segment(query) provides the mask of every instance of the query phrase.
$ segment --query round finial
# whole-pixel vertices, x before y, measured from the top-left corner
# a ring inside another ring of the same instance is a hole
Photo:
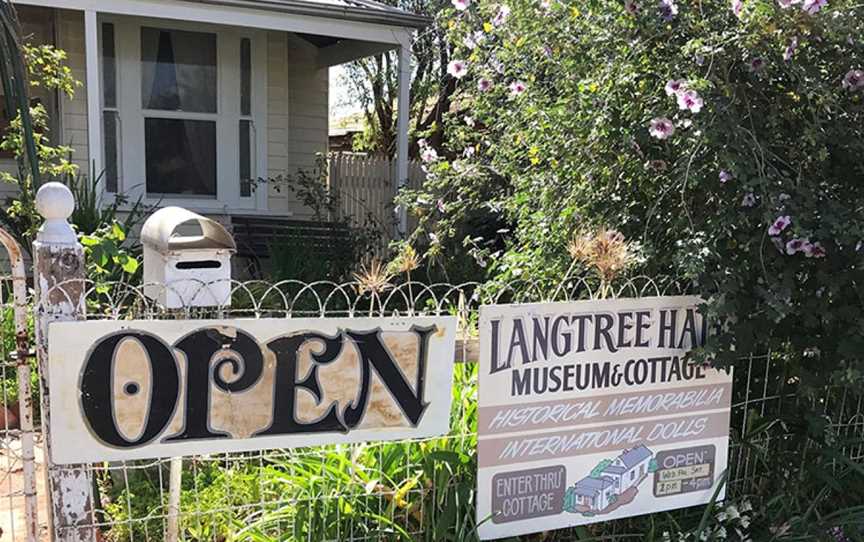
[[[70,189],[65,185],[59,182],[47,182],[38,189],[36,196],[36,207],[41,216],[48,220],[65,220],[69,218],[74,210],[75,203],[73,195]]]
[[[36,195],[36,206],[39,213],[45,219],[36,237],[37,242],[49,244],[72,245],[77,243],[77,235],[67,220],[74,210],[75,205],[74,196],[68,187],[58,182],[49,182],[40,187]]]

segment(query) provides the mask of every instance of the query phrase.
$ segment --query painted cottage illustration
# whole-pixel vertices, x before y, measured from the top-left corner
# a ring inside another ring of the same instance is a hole
[[[573,497],[573,511],[580,512],[602,513],[615,504],[625,504],[635,497],[637,485],[648,475],[653,455],[653,451],[641,444],[633,448],[625,450],[616,458],[602,462],[587,476],[578,481],[570,490]]]

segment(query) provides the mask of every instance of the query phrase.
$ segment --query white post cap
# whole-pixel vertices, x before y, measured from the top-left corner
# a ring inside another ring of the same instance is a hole
[[[75,203],[73,194],[67,186],[59,182],[48,182],[41,186],[36,195],[36,209],[45,220],[38,233],[36,240],[46,244],[77,244],[77,236],[68,221],[74,209]]]

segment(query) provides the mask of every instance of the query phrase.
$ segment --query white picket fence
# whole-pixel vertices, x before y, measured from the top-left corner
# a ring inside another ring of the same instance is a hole
[[[329,153],[329,181],[331,190],[339,195],[342,218],[348,218],[355,226],[368,225],[371,220],[387,232],[393,231],[395,225],[394,206],[396,179],[396,160],[385,157],[356,153]],[[408,186],[413,189],[419,188],[425,179],[425,174],[419,162],[409,162]],[[409,228],[413,225],[409,219]]]

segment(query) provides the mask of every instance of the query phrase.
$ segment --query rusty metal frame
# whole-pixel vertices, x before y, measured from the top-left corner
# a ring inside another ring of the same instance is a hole
[[[24,484],[23,494],[24,498],[26,525],[26,541],[35,542],[38,537],[38,517],[34,444],[34,428],[32,394],[30,383],[31,374],[30,359],[30,342],[27,321],[28,305],[24,259],[21,247],[14,237],[4,230],[0,228],[0,242],[4,247],[9,257],[13,290],[13,309],[15,325],[15,337],[17,364],[16,370],[19,389],[19,417]]]

